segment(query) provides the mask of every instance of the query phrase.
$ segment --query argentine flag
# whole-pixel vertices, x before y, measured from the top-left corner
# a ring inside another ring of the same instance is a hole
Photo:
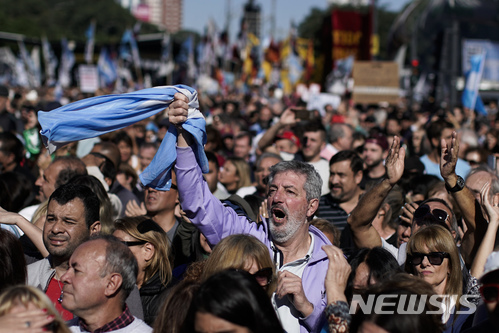
[[[38,116],[39,122],[42,128],[41,133],[43,141],[50,153],[71,142],[96,137],[103,134],[124,128],[165,110],[174,99],[174,94],[179,92],[188,97],[189,101],[188,117],[186,122],[182,125],[183,129],[191,134],[197,143],[193,148],[198,163],[205,174],[209,171],[208,162],[203,148],[207,140],[205,126],[205,120],[199,109],[197,93],[193,88],[183,85],[175,86],[161,86],[118,95],[97,96],[71,103],[49,112],[39,111]],[[142,184],[159,190],[169,190],[171,185],[171,168],[176,159],[176,143],[178,134],[175,125],[171,125],[151,163],[140,176]]]
[[[471,110],[475,110],[483,115],[487,115],[487,113],[478,92],[481,79],[485,62],[485,53],[482,53],[471,56],[470,60],[471,64],[471,68],[467,74],[466,84],[462,96],[462,102],[463,106]]]

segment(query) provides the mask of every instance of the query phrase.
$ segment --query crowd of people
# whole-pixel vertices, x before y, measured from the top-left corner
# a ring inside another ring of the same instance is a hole
[[[57,100],[51,87],[31,91],[0,85],[0,267],[0,332],[423,332],[499,332],[499,251],[497,233],[499,225],[499,181],[496,158],[499,154],[499,115],[496,103],[489,103],[487,117],[467,109],[433,110],[401,100],[398,105],[356,105],[345,99],[336,109],[329,105],[320,110],[308,110],[299,95],[281,96],[275,87],[253,86],[245,94],[237,90],[218,95],[176,93],[160,113],[126,127],[84,140],[70,140],[49,154],[38,116],[58,110],[65,103],[90,98],[73,89],[65,91],[64,100]],[[169,189],[139,180],[154,165],[166,164],[175,155],[173,167],[165,173]],[[197,132],[187,125],[193,118],[192,105],[197,105],[207,124]],[[112,108],[101,111],[99,123],[113,112]],[[165,152],[161,143],[174,139],[174,145]],[[75,133],[94,118],[73,125]],[[97,126],[112,128],[112,119]],[[61,112],[59,122],[67,120]]]

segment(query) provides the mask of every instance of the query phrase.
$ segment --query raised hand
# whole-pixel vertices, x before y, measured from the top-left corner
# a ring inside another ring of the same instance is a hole
[[[167,110],[168,115],[170,123],[178,127],[182,125],[187,119],[189,106],[188,105],[189,100],[186,96],[180,93],[176,93],[174,96],[174,101],[170,105]]]
[[[294,126],[297,122],[296,115],[295,117],[295,112],[290,109],[292,108],[289,108],[285,110],[284,111],[279,119],[279,123],[283,126]]]
[[[455,170],[458,159],[459,145],[459,141],[457,137],[457,133],[455,131],[452,133],[450,145],[448,145],[446,140],[444,139],[441,140],[441,146],[440,173],[444,180],[448,183],[449,178],[455,176]],[[448,184],[453,186],[454,184]]]
[[[126,206],[125,215],[129,217],[139,216],[146,215],[147,211],[144,203],[141,203],[140,206],[133,200],[130,200],[127,204]]]
[[[0,316],[0,333],[6,332],[15,332],[38,333],[47,332],[46,324],[47,325],[54,321],[55,317],[56,316],[48,314],[46,310],[36,309],[38,310],[28,310],[12,313],[8,313]]]
[[[351,267],[347,261],[341,249],[333,245],[325,245],[321,247],[326,253],[329,260],[328,269],[325,280],[325,284],[328,303],[329,304],[335,301],[347,301],[346,297],[344,293],[351,270]]]
[[[499,207],[497,206],[498,202],[492,202],[493,200],[497,201],[496,197],[492,198],[491,197],[490,193],[491,187],[491,183],[487,182],[482,188],[480,192],[481,200],[482,207],[483,207],[488,217],[489,223],[489,228],[491,223],[497,223],[499,220]]]
[[[400,146],[400,138],[396,136],[394,138],[387,157],[385,163],[387,178],[391,185],[395,185],[399,181],[402,176],[404,171],[405,159],[405,149]]]
[[[401,220],[411,225],[412,225],[412,221],[415,210],[419,207],[419,204],[413,202],[411,203],[407,203],[403,206],[402,207],[402,213],[399,217]]]

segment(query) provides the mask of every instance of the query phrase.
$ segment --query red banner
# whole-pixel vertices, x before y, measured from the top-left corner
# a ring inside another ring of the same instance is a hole
[[[334,10],[333,9],[331,18],[332,20],[332,56],[333,62],[339,59],[344,59],[351,55],[354,55],[356,60],[370,60],[371,29],[371,13],[363,14],[357,12]]]

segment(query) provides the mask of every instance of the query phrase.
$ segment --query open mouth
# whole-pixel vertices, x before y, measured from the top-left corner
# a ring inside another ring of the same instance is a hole
[[[281,222],[286,216],[286,215],[285,211],[280,208],[274,207],[276,208],[272,208],[272,212],[274,220],[277,222]]]

